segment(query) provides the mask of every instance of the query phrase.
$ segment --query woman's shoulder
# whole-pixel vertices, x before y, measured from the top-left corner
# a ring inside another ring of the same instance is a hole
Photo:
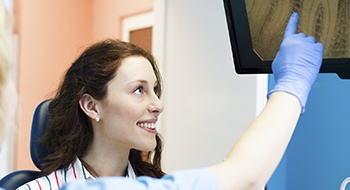
[[[80,179],[84,180],[87,179],[87,176],[85,168],[82,165],[79,159],[77,159],[71,163],[67,168],[59,169],[55,171],[48,175],[43,176],[29,182],[19,187],[17,190],[34,190],[49,189],[53,190],[58,189],[68,182]]]
[[[36,190],[47,189],[51,187],[49,186],[48,186],[47,182],[48,182],[47,180],[49,175],[45,176],[43,176],[28,182],[16,189],[19,190]]]

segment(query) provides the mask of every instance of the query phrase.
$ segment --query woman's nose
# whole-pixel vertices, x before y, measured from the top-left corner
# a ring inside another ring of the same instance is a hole
[[[162,103],[158,96],[154,94],[151,98],[151,99],[148,109],[150,113],[155,113],[159,115],[159,114],[163,112],[164,108]]]

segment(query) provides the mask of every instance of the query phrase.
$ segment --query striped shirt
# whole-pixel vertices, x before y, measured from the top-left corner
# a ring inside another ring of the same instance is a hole
[[[57,190],[65,184],[72,181],[76,180],[80,180],[95,179],[87,170],[83,165],[79,159],[77,158],[75,162],[74,162],[66,169],[60,169],[55,171],[48,175],[38,178],[27,183],[16,189],[18,190]],[[132,179],[136,179],[136,175],[129,161],[127,171],[127,177]]]

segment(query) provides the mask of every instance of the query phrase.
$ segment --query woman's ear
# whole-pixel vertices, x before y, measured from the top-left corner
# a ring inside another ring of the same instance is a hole
[[[100,118],[99,113],[100,115],[99,110],[97,104],[97,102],[92,96],[88,94],[85,94],[80,98],[79,103],[80,107],[87,116],[93,119]]]

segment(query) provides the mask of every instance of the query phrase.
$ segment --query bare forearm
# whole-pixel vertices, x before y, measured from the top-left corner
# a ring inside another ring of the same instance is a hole
[[[300,103],[295,96],[281,92],[277,92],[272,94],[266,106],[258,117],[252,122],[232,149],[225,161],[211,168],[217,176],[222,189],[258,189],[260,190],[270,177],[280,161],[286,148],[294,130],[300,114],[301,108]]]

